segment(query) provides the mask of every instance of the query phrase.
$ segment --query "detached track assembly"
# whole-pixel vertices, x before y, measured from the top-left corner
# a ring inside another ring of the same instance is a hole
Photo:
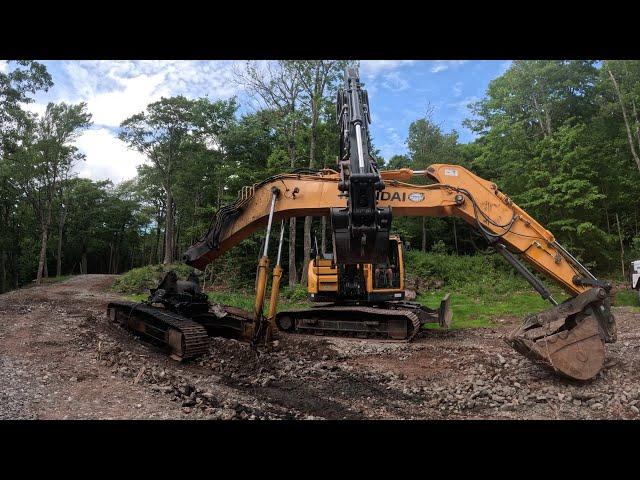
[[[108,316],[111,320],[152,340],[159,343],[169,350],[171,357],[180,361],[197,357],[207,352],[208,348],[208,335],[206,329],[198,323],[185,317],[165,309],[151,307],[143,303],[127,302],[110,302],[107,307]]]

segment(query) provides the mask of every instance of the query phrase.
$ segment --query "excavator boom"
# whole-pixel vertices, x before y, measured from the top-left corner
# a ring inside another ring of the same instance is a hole
[[[378,204],[384,207],[392,207],[395,216],[442,217],[457,216],[523,257],[538,271],[561,285],[569,294],[576,295],[589,289],[587,285],[574,283],[572,278],[590,275],[555,240],[554,236],[491,183],[456,165],[435,164],[419,174],[425,174],[437,183],[429,185],[416,185],[404,182],[416,174],[408,169],[382,172],[386,187],[378,196]],[[309,216],[321,217],[329,215],[331,208],[345,203],[338,190],[339,174],[331,169],[312,174],[287,174],[275,176],[251,187],[245,187],[234,204],[224,207],[217,213],[207,234],[184,253],[183,261],[201,270],[209,263],[267,224],[273,187],[279,188],[282,193],[275,204],[274,219],[278,221],[292,217]]]
[[[615,341],[615,323],[610,311],[609,293],[610,285],[597,279],[556,241],[553,235],[490,182],[480,178],[464,168],[456,165],[433,164],[424,171],[415,172],[408,169],[379,172],[386,186],[375,194],[378,207],[393,209],[394,216],[457,216],[476,228],[501,255],[521,273],[542,296],[554,305],[550,310],[527,318],[523,324],[506,338],[509,344],[532,359],[542,362],[559,373],[576,379],[589,379],[599,372],[604,362],[604,343]],[[202,270],[206,265],[267,223],[274,199],[274,188],[280,192],[273,208],[273,221],[302,216],[331,216],[332,209],[348,207],[340,188],[341,174],[332,170],[324,170],[313,174],[289,174],[277,175],[251,187],[245,187],[234,204],[224,207],[218,212],[208,233],[185,252],[183,259],[186,263]],[[556,282],[573,297],[559,305],[539,279],[517,257],[521,257],[535,270]],[[417,175],[426,175],[436,183],[428,185],[414,185],[406,182]]]

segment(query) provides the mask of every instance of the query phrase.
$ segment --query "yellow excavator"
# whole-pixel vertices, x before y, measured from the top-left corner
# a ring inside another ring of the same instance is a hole
[[[437,323],[443,327],[449,327],[452,319],[449,295],[445,296],[438,309],[431,309],[416,302],[405,301],[405,278],[404,245],[398,235],[391,235],[386,246],[386,257],[382,263],[357,264],[352,267],[334,262],[333,253],[318,253],[317,245],[312,251],[308,272],[308,287],[309,301],[322,303],[312,309],[281,311],[276,314],[275,321],[279,329],[288,332],[385,338],[400,340],[411,340],[426,323]]]
[[[277,175],[240,190],[237,201],[218,210],[207,233],[184,253],[184,262],[200,270],[259,229],[267,227],[263,253],[258,264],[254,312],[246,312],[234,308],[210,304],[194,277],[184,283],[169,274],[145,303],[113,302],[108,305],[109,317],[165,346],[176,359],[196,357],[206,350],[206,335],[226,335],[246,339],[254,345],[270,345],[279,330],[320,333],[370,335],[410,340],[424,323],[435,322],[445,326],[452,321],[448,297],[436,311],[404,300],[404,258],[401,240],[390,233],[393,216],[457,216],[475,228],[553,307],[528,317],[504,339],[517,351],[567,377],[583,380],[592,378],[602,369],[605,357],[604,343],[616,341],[615,319],[611,313],[610,283],[600,280],[557,242],[554,236],[494,185],[458,165],[434,164],[421,171],[407,169],[380,171],[372,155],[368,131],[370,116],[367,95],[355,69],[348,69],[337,102],[338,124],[341,130],[338,170],[302,171]],[[312,299],[326,304],[308,309],[276,312],[282,269],[280,265],[285,218],[302,216],[327,217],[331,220],[332,253],[315,251],[309,267],[309,293]],[[275,221],[282,221],[277,257],[267,315],[264,311],[269,263],[268,250],[272,229]],[[571,297],[560,304],[519,258],[524,259],[533,269],[560,285]],[[408,183],[415,177],[428,177],[433,183],[424,186]]]

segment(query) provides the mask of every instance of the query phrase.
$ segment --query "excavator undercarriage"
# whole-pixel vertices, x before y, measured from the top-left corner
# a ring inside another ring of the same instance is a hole
[[[375,338],[410,341],[419,333],[424,324],[437,324],[445,329],[451,325],[452,315],[450,304],[450,297],[448,293],[438,309],[432,309],[415,302],[386,302],[374,306],[342,305],[321,305],[305,310],[282,311],[277,314],[276,321],[278,328],[284,331],[319,335],[346,336],[364,338]]]

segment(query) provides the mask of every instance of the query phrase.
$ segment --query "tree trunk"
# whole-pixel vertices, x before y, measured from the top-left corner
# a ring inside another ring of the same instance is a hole
[[[323,255],[326,251],[326,217],[322,216],[324,217],[321,217],[321,252]]]
[[[59,219],[58,238],[57,257],[56,274],[57,278],[61,276],[61,271],[62,263],[61,265],[62,245],[62,241],[63,233],[65,218],[65,211],[64,207],[61,207],[61,211]]]
[[[41,239],[42,244],[41,245],[39,263],[36,281],[36,285],[40,285],[42,280],[43,274],[48,277],[48,273],[46,263],[46,255],[48,236],[48,232],[51,221],[52,210],[51,205],[51,201],[48,201],[46,207],[46,215],[43,211],[43,215],[41,225],[42,230]]]
[[[547,136],[547,131],[545,127],[545,123],[540,115],[541,111],[541,110],[539,106],[535,94],[534,96],[533,94],[532,99],[536,113],[536,117],[542,132],[544,138],[545,137]]]
[[[44,270],[46,262],[46,252],[48,235],[46,226],[42,224],[41,241],[41,246],[40,251],[38,268],[36,280],[36,284],[39,285],[41,284]]]
[[[7,289],[6,284],[6,252],[2,251],[0,255],[0,267],[1,271],[0,280],[0,293],[4,293]]]
[[[422,252],[426,252],[427,243],[426,224],[426,217],[422,217]]]
[[[621,261],[622,275],[624,279],[625,277],[625,270],[624,253],[623,238],[621,232],[620,224],[617,212],[616,215],[616,219],[619,237],[621,252]]]
[[[109,244],[110,249],[109,252],[109,258],[108,262],[107,273],[111,274],[113,273],[112,271],[113,251],[113,244],[111,241]]]
[[[81,260],[80,271],[83,275],[87,274],[87,255],[86,251],[83,251],[82,253]]]
[[[303,287],[307,287],[308,281],[308,271],[310,259],[311,241],[311,228],[313,217],[306,215],[304,225],[304,231],[303,254],[304,252],[303,261],[303,268],[300,283]]]
[[[180,236],[181,230],[178,226],[176,229],[174,244],[174,251],[173,258],[179,258],[179,254]]]
[[[160,229],[161,215],[159,212],[157,219],[157,224],[155,242],[155,247],[153,251],[153,256],[151,261],[150,259],[150,264],[154,264],[158,262],[158,252],[160,237]]]
[[[289,253],[288,257],[289,267],[289,284],[290,288],[294,288],[297,283],[296,253],[296,217],[291,217],[289,225]]]
[[[119,247],[116,247],[113,259],[113,265],[112,270],[113,274],[117,274],[119,269]]]
[[[612,82],[621,107],[624,122],[627,134],[628,141],[633,158],[639,170],[640,170],[640,157],[639,157],[634,144],[634,141],[626,109],[619,86],[615,77],[610,69],[607,64],[607,70]]]
[[[173,251],[174,229],[173,200],[171,191],[167,189],[166,206],[165,229],[165,243],[163,264],[170,264],[173,260]]]
[[[456,225],[456,221],[455,216],[452,220],[453,222],[453,226],[454,242],[456,251],[456,255],[459,255],[458,246],[457,236]]]

